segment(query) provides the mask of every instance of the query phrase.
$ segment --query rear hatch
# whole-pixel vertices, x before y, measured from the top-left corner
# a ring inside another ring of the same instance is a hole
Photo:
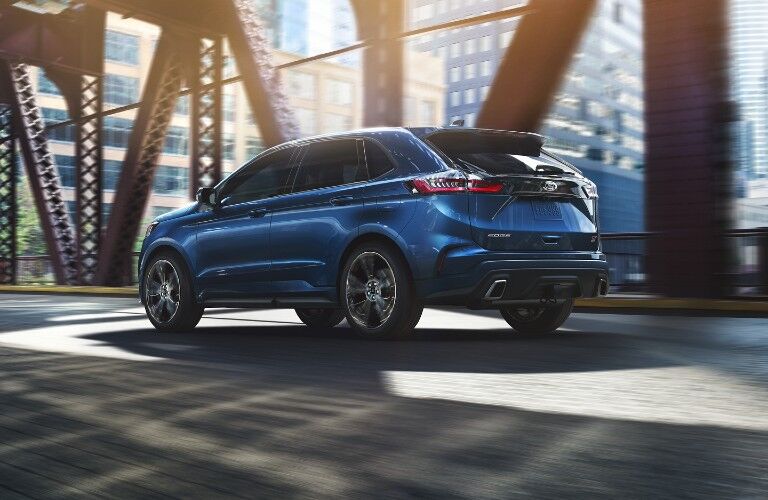
[[[503,185],[497,192],[468,192],[469,207],[473,238],[481,246],[490,250],[523,251],[593,251],[599,248],[596,208],[596,191],[593,184],[575,168],[542,150],[543,138],[535,134],[475,129],[441,129],[422,137],[434,148],[450,159],[454,166],[470,178],[480,179],[486,183]]]

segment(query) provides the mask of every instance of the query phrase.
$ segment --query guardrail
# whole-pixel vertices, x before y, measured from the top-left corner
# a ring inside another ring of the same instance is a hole
[[[727,275],[730,285],[730,295],[739,296],[768,298],[768,227],[755,229],[734,230],[724,233],[731,245],[732,261]],[[650,292],[653,285],[648,280],[646,260],[648,240],[658,235],[648,232],[635,233],[606,233],[602,235],[603,250],[606,254],[610,269],[611,291],[616,292]],[[54,278],[48,256],[21,256],[17,258],[17,284],[54,284]],[[135,272],[138,252],[134,252],[132,268]],[[132,277],[132,284],[137,284],[137,275]]]

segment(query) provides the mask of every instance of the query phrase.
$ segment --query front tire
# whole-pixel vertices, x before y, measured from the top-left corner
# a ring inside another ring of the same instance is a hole
[[[177,332],[188,331],[194,328],[201,319],[203,312],[203,306],[197,303],[193,295],[193,289],[190,275],[184,262],[178,255],[170,252],[163,252],[151,258],[146,266],[143,281],[143,299],[145,310],[150,321],[157,330],[171,332]]]
[[[523,335],[540,336],[554,333],[564,322],[568,318],[572,311],[574,303],[574,299],[569,299],[562,303],[552,306],[505,306],[500,308],[501,315],[514,330]]]
[[[332,308],[309,308],[307,309],[296,309],[295,311],[300,320],[307,326],[313,328],[331,328],[337,326],[345,317],[344,309]]]
[[[423,305],[414,292],[408,265],[400,254],[386,245],[379,243],[368,243],[356,248],[349,256],[343,268],[340,283],[341,292],[340,297],[348,323],[360,336],[378,339],[404,337],[411,333],[418,322],[423,311]]]

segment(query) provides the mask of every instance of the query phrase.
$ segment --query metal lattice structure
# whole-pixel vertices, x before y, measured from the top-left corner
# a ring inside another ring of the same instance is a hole
[[[98,112],[101,108],[102,100],[102,76],[83,76],[81,87],[80,116],[94,116],[79,124],[76,146],[77,170],[77,211],[78,215],[77,228],[79,271],[79,284],[93,284],[97,267],[101,233],[101,176],[102,154],[101,140],[102,120]]]
[[[16,198],[16,167],[15,150],[12,121],[12,108],[7,105],[0,105],[0,284],[16,284],[16,257],[17,253],[16,238],[17,207]]]
[[[171,40],[164,34],[159,41],[145,88],[142,105],[134,122],[128,149],[125,157],[112,212],[106,234],[96,279],[99,283],[112,285],[130,283],[131,253],[138,236],[144,210],[146,206],[159,157],[162,151],[166,133],[180,91],[183,73],[181,59],[173,49]]]
[[[199,62],[196,81],[192,83],[193,91],[191,97],[192,102],[191,125],[192,148],[190,178],[190,197],[193,198],[198,188],[215,185],[221,179],[222,169],[222,145],[221,141],[222,107],[222,90],[221,83],[223,68],[222,40],[218,38],[213,40],[202,38],[199,43]]]
[[[31,189],[33,193],[57,283],[75,284],[78,278],[77,247],[73,225],[62,195],[61,184],[58,171],[48,145],[44,124],[40,110],[36,102],[34,91],[26,64],[8,64],[8,72],[13,100],[15,127],[23,155]]]
[[[254,118],[260,129],[264,142],[268,146],[275,145],[297,137],[299,132],[297,123],[281,85],[279,75],[272,61],[271,48],[253,2],[249,0],[231,0],[227,29],[228,40],[243,78],[244,87],[249,99]]]

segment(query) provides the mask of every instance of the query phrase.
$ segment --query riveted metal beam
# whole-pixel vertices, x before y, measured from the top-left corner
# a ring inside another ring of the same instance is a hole
[[[164,32],[159,40],[144,88],[142,103],[134,122],[115,197],[109,223],[103,243],[96,278],[98,284],[117,285],[130,283],[131,272],[131,254],[140,231],[140,226],[150,192],[158,160],[163,148],[166,132],[171,119],[180,90],[182,78],[182,59],[174,48],[177,44],[168,33]]]
[[[3,62],[4,70],[0,76],[5,78],[12,100],[14,127],[21,147],[30,187],[32,191],[49,253],[56,282],[60,284],[76,284],[78,271],[75,232],[67,207],[63,199],[59,174],[49,147],[40,110],[37,104],[28,69],[25,64],[10,64]]]
[[[194,198],[197,188],[215,185],[222,177],[222,87],[223,55],[221,38],[210,39],[202,38],[198,44],[199,50],[193,75],[190,112],[192,147],[190,174],[190,198]]]
[[[530,0],[529,11],[520,21],[512,40],[501,61],[485,102],[479,112],[476,125],[485,128],[522,131],[537,131],[550,108],[555,94],[567,70],[594,9],[595,0]]]
[[[16,164],[12,114],[12,109],[10,105],[0,103],[0,284],[16,284],[16,258],[17,254],[16,233],[18,214],[16,196]]]

